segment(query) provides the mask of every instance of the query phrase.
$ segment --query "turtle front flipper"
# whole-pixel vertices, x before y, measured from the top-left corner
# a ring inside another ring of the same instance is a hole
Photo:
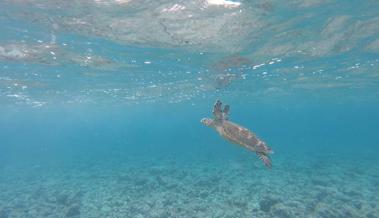
[[[271,160],[268,155],[265,154],[260,152],[256,152],[257,156],[258,154],[259,159],[263,161],[265,166],[269,168],[272,168],[272,165]]]
[[[229,119],[229,115],[230,107],[229,105],[225,105],[225,106],[222,112],[224,113],[222,113],[223,115],[223,119],[228,120]]]
[[[215,118],[215,119],[219,120],[223,119],[222,108],[221,109],[222,104],[223,103],[219,100],[218,99],[214,105],[213,110],[213,114]]]

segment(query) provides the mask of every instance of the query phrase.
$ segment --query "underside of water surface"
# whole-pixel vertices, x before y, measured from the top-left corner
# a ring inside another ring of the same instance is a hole
[[[161,218],[172,217],[250,217],[379,218],[379,114],[379,1],[280,0],[199,0],[189,1],[157,0],[51,0],[1,0],[0,5],[0,218],[69,217],[137,217]],[[256,153],[227,141],[215,131],[199,122],[203,118],[215,119],[212,109],[217,99],[230,106],[229,121],[248,129],[274,151],[270,156],[273,168],[267,169]]]

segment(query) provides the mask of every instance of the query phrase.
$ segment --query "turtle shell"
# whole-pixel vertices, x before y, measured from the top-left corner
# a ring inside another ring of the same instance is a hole
[[[222,127],[223,129],[222,134],[225,138],[234,143],[239,144],[250,149],[255,151],[254,146],[258,144],[260,140],[258,139],[256,135],[247,129],[239,125],[229,121],[224,120],[222,123]]]

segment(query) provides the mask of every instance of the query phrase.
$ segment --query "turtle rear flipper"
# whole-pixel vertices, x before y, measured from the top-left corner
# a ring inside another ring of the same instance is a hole
[[[265,154],[260,152],[256,152],[257,156],[258,154],[259,159],[263,161],[265,166],[269,168],[273,167],[272,166],[271,160],[268,155]]]

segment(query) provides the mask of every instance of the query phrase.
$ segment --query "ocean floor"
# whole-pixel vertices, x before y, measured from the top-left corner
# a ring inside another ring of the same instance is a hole
[[[354,161],[348,158],[335,159],[331,157],[304,158],[301,162],[297,157],[283,156],[274,158],[274,169],[266,170],[256,157],[247,152],[235,159],[221,158],[192,158],[184,159],[171,155],[164,157],[122,157],[97,160],[85,160],[55,165],[49,164],[45,166],[40,164],[3,165],[0,169],[0,218],[56,217],[86,217],[90,218],[101,217],[133,217],[137,218],[148,217],[155,218],[178,217],[265,217],[319,217],[332,218],[363,217],[372,218],[379,217],[379,165],[372,160]]]

